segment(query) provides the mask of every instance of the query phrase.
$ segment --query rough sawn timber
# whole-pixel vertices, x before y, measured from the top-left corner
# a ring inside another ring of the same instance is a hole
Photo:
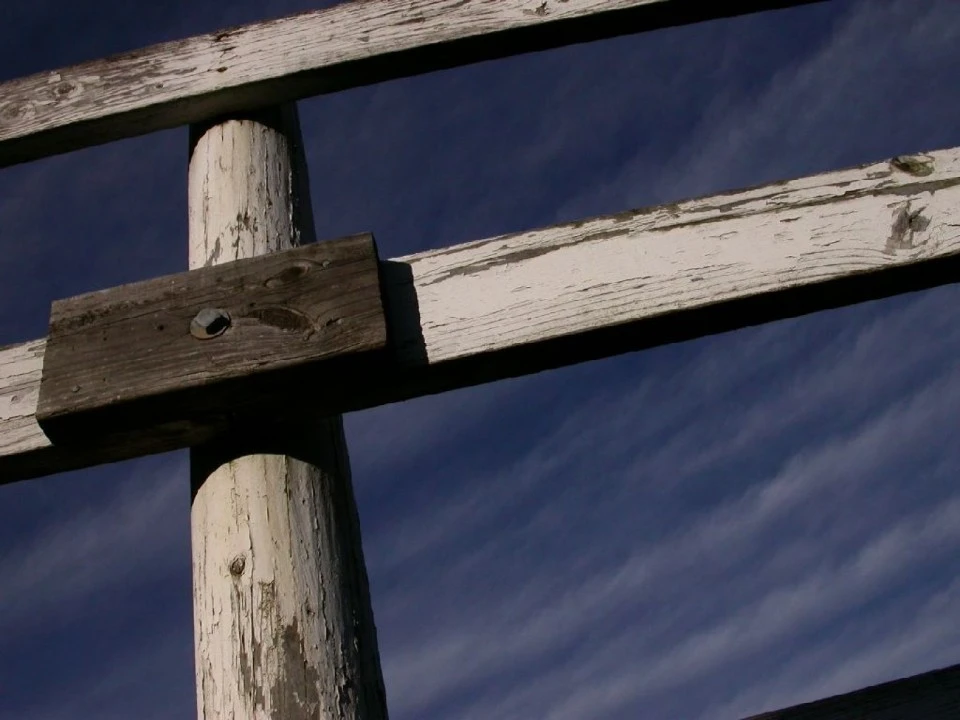
[[[304,382],[302,398],[307,405],[340,412],[411,397],[534,372],[960,280],[960,149],[950,149],[719,195],[493,238],[390,260],[382,263],[383,295],[393,360],[391,369],[371,376],[361,392],[342,395],[328,382]],[[35,343],[0,351],[0,479],[11,480],[180,447],[192,440],[174,433],[86,447],[79,456],[49,442],[34,421],[42,345]]]
[[[301,720],[387,720],[386,703],[347,450],[340,416],[326,418],[316,414],[277,426],[262,414],[232,427],[228,435],[190,450],[194,628],[198,720],[268,719]],[[312,241],[314,233],[301,136],[294,105],[192,129],[188,200],[190,268],[267,254]],[[237,217],[250,219],[237,228]]]
[[[960,716],[960,664],[912,676],[789,708],[756,715],[746,720],[954,720]]]
[[[686,23],[815,2],[824,0],[712,0],[704,3],[687,0],[499,0],[495,2],[463,2],[459,0],[357,0],[320,10],[158,45],[116,56],[0,84],[0,167],[102,143],[242,111],[367,84],[528,52]]]
[[[297,397],[301,372],[320,370],[337,376],[340,384],[353,376],[360,383],[375,366],[375,355],[386,348],[386,325],[380,294],[379,262],[372,235],[360,235],[205,267],[53,302],[36,419],[52,441],[84,444],[91,439],[146,425],[146,433],[175,422],[185,433],[196,420],[200,434],[212,415],[237,413],[240,398],[250,408],[284,406],[283,396]],[[192,325],[196,316],[203,311],[217,311],[207,333]],[[231,249],[214,245],[214,257],[226,256]]]

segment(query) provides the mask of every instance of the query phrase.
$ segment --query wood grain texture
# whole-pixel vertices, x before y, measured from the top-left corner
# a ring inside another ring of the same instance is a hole
[[[857,691],[785,709],[754,716],[746,720],[954,720],[960,716],[960,664],[949,667],[861,689]]]
[[[484,240],[382,262],[381,275],[393,363],[355,392],[343,393],[326,379],[303,378],[301,400],[307,407],[333,412],[359,409],[424,394],[515,376],[960,280],[960,149],[950,149],[699,199]],[[63,469],[64,453],[22,422],[23,406],[15,419],[0,418],[0,438],[26,432],[18,441],[35,447],[30,473],[51,473]],[[91,447],[100,463],[142,452],[142,446],[112,443]],[[182,447],[188,440],[174,428],[150,438],[152,453]],[[0,477],[13,480],[23,475],[20,453],[0,454]],[[193,430],[213,437],[222,429],[214,425]],[[0,389],[15,382],[0,378]]]
[[[735,192],[494,238],[392,260],[383,270],[388,317],[401,371],[385,385],[370,388],[370,404],[533,372],[960,280],[960,149],[951,149]]]
[[[718,0],[694,3],[687,0],[500,0],[496,2],[462,2],[458,0],[360,0],[317,11],[163,44],[105,59],[0,84],[0,167],[100,143],[310,96],[505,56],[669,26],[824,0]]]
[[[0,484],[18,480],[73,470],[159,452],[157,448],[163,445],[173,448],[183,446],[182,427],[157,428],[151,433],[120,433],[105,442],[106,438],[96,438],[85,444],[53,444],[37,421],[36,416],[44,359],[46,340],[36,340],[31,342],[0,348]],[[228,429],[226,423],[213,423],[203,428],[196,428],[195,442],[221,435]]]
[[[0,482],[4,479],[9,464],[18,459],[20,463],[29,463],[29,459],[36,454],[42,455],[49,451],[51,443],[37,422],[36,416],[46,343],[45,339],[32,342],[0,348],[0,457],[10,460],[2,464],[3,469],[0,473]]]
[[[386,703],[349,463],[340,417],[301,416],[288,424],[261,412],[231,426],[230,432],[213,442],[191,448],[193,588],[198,716],[199,720],[266,719],[303,720],[386,720]],[[188,198],[191,268],[275,252],[312,241],[314,235],[301,137],[294,107],[288,106],[251,117],[193,129]],[[237,218],[250,218],[239,229]],[[273,411],[282,414],[282,402]]]
[[[121,432],[128,435],[139,427],[149,434],[156,426],[174,422],[187,430],[193,422],[203,426],[203,418],[237,412],[242,405],[248,413],[265,401],[273,408],[298,395],[298,372],[325,365],[345,383],[349,376],[362,383],[365,369],[376,365],[372,355],[386,347],[386,325],[380,295],[379,265],[373,236],[363,235],[291,249],[279,254],[249,258],[87,294],[53,303],[36,418],[52,442],[80,444]],[[204,309],[223,311],[230,325],[210,328],[220,334],[194,337],[190,323]],[[213,259],[223,256],[225,251],[215,243]]]

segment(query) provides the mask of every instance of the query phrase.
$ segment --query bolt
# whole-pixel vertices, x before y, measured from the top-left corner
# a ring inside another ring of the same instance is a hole
[[[231,324],[231,319],[229,314],[224,310],[216,308],[203,308],[190,323],[190,332],[195,338],[203,340],[212,338],[221,335]]]

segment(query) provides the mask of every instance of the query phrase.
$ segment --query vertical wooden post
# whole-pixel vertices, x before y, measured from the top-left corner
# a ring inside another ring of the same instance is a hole
[[[388,715],[341,417],[290,422],[278,417],[247,423],[228,441],[191,450],[194,611],[198,712],[200,720],[272,718],[342,720],[385,720]],[[192,129],[189,175],[190,268],[277,251],[315,239],[296,107],[291,105]]]

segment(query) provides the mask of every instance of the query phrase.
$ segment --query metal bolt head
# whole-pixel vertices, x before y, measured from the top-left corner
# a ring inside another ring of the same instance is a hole
[[[190,332],[195,338],[203,340],[219,336],[229,328],[232,321],[230,315],[225,310],[217,308],[203,308],[190,323]]]

